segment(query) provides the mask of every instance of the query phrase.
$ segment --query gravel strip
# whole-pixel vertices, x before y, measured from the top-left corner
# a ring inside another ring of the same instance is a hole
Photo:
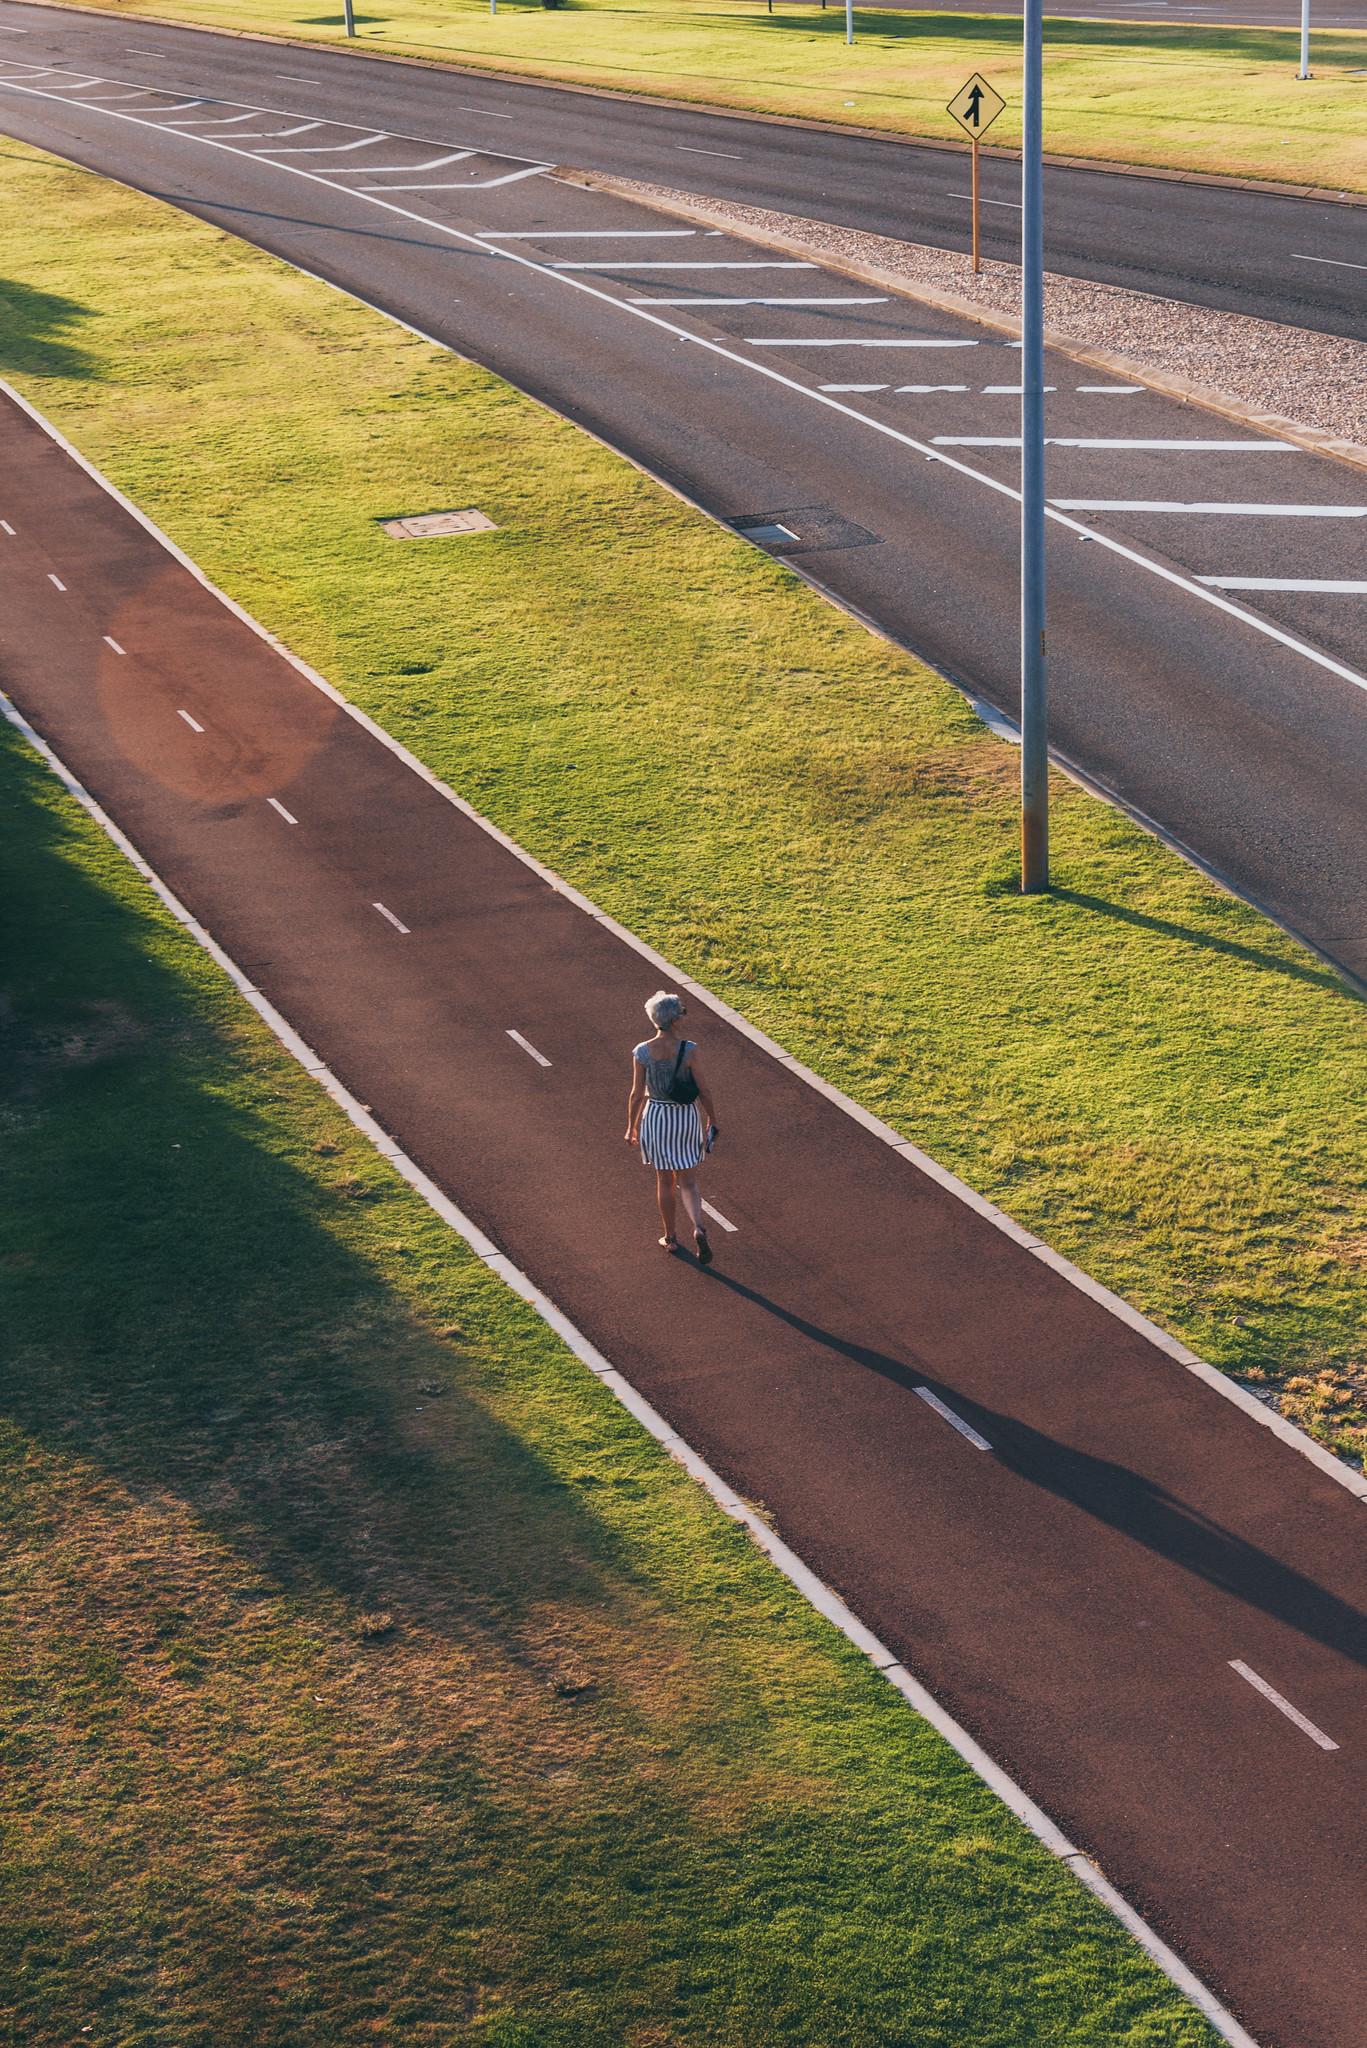
[[[1153,371],[1216,390],[1242,406],[1278,416],[1353,443],[1367,444],[1367,344],[1048,273],[1045,284],[1045,319],[1048,327],[1081,347],[1105,350]],[[1019,313],[1020,275],[1018,266],[988,260],[975,278],[967,256],[776,212],[616,178],[612,188],[671,207],[705,206],[708,214],[759,234],[778,235],[838,261],[874,267],[999,315]]]

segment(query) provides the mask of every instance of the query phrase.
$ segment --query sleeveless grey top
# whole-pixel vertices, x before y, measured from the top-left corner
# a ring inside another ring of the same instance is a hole
[[[689,1053],[695,1049],[695,1042],[686,1040],[682,1042],[683,1054],[682,1060],[676,1050],[663,1059],[652,1057],[648,1050],[648,1040],[634,1047],[633,1058],[645,1068],[647,1094],[650,1099],[670,1100],[669,1092],[675,1076],[676,1064],[680,1073],[687,1070]]]

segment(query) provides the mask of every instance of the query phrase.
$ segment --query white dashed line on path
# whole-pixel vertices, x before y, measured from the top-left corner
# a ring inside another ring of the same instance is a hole
[[[543,1068],[549,1068],[553,1063],[536,1048],[529,1041],[524,1035],[515,1029],[507,1029],[506,1035],[522,1048],[535,1061]]]
[[[1367,506],[1310,505],[1229,502],[1133,501],[1050,499],[1050,504],[1063,511],[1118,512],[1150,512],[1180,515],[1222,515],[1268,517],[1333,517],[1356,518],[1367,517]]]
[[[1321,1748],[1326,1751],[1336,1751],[1341,1747],[1301,1713],[1282,1695],[1241,1660],[1230,1660],[1230,1667]]]
[[[398,932],[404,935],[410,935],[410,929],[390,910],[382,902],[375,900],[372,905]]]
[[[485,229],[480,232],[490,240],[527,239],[531,240],[596,239],[626,240],[631,239],[658,239],[695,236],[697,229],[608,230],[535,230],[507,231]],[[573,267],[553,264],[552,268]]]
[[[197,734],[202,734],[205,729],[186,709],[178,708],[178,716]]]
[[[991,1444],[950,1408],[927,1386],[917,1386],[915,1391],[935,1412],[969,1442],[979,1449],[991,1451]]]
[[[68,589],[63,581],[53,572],[48,572],[48,579],[58,591],[64,592]]]
[[[748,345],[758,347],[853,347],[934,349],[969,348],[981,345],[976,339],[942,339],[862,337],[833,338],[825,337],[744,337]]]
[[[637,260],[629,255],[613,259],[576,260],[556,260],[551,267],[557,270],[614,272],[625,268],[633,271],[707,271],[812,270],[818,267],[815,263],[793,260]]]
[[[102,636],[104,643],[120,656],[126,656],[126,650],[109,633]]]
[[[1240,577],[1199,576],[1197,580],[1206,586],[1213,588],[1295,593],[1299,592],[1346,595],[1367,595],[1367,581],[1347,580]]]
[[[268,803],[286,823],[292,826],[297,825],[298,820],[279,800],[272,796],[267,798]]]
[[[964,384],[914,385],[909,384],[896,387],[898,393],[925,395],[939,393],[965,393],[970,388]]]
[[[16,535],[16,529],[6,520],[0,518],[0,528],[3,528],[4,532],[12,537]]]
[[[463,111],[487,118],[496,118],[508,120],[516,118],[512,115],[455,103],[456,110]]]
[[[126,46],[126,54],[138,54],[161,58],[169,55],[169,53],[130,46]]]
[[[1076,389],[1080,394],[1097,395],[1134,395],[1140,393],[1145,387],[1130,385],[1079,385]]]
[[[735,1234],[739,1228],[727,1218],[708,1201],[703,1199],[701,1205],[704,1212],[723,1229],[729,1233]]]
[[[1135,439],[1047,436],[1047,446],[1108,451],[1134,451],[1191,453],[1236,452],[1283,453],[1302,452],[1289,443],[1267,440]],[[934,445],[940,446],[1020,448],[1020,436],[934,436]]]
[[[685,145],[676,145],[677,149],[684,153],[704,154],[710,157],[723,158],[730,160],[744,160],[743,156],[737,153],[723,152],[708,149],[692,147]]]
[[[725,307],[738,306],[795,307],[872,305],[886,302],[884,298],[819,296],[758,297],[704,296],[689,295],[684,297],[637,296],[627,302],[633,305],[676,307]]]
[[[1293,260],[1299,260],[1328,265],[1332,267],[1344,267],[1367,272],[1367,264],[1350,262],[1342,259],[1331,259],[1292,251]]]
[[[824,392],[852,394],[870,394],[883,391],[889,388],[885,383],[824,383],[819,388]],[[914,388],[937,389],[941,388],[964,389],[968,387],[907,387]]]

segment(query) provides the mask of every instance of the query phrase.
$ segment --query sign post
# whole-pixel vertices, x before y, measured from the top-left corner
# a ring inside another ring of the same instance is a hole
[[[947,111],[969,137],[971,144],[971,228],[972,268],[975,274],[980,271],[979,143],[981,136],[1003,110],[1006,101],[976,72],[948,104]]]
[[[1043,327],[1042,110],[1042,0],[1025,0],[1022,158],[1021,525],[1021,892],[1034,893],[1049,888],[1049,860],[1047,682],[1045,639],[1045,477]]]
[[[1302,81],[1308,80],[1311,76],[1309,65],[1310,25],[1310,0],[1302,0],[1301,9],[1300,42],[1300,57],[1297,78]]]
[[[353,0],[344,0],[345,33],[349,37],[355,37],[355,28]]]

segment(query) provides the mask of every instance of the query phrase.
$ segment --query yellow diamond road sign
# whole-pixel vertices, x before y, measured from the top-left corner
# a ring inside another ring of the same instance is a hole
[[[1005,106],[1005,100],[976,72],[948,104],[947,110],[972,140],[978,139],[995,120]]]

